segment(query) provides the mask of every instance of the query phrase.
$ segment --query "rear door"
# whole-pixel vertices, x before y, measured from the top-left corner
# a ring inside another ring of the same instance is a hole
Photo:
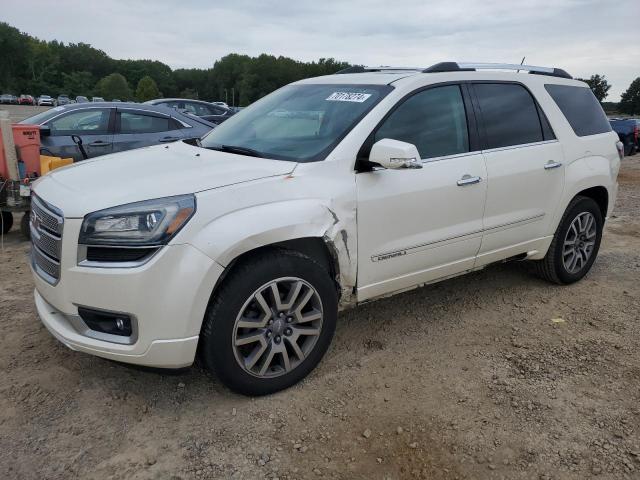
[[[563,190],[564,182],[563,150],[556,138],[543,112],[528,89],[521,84],[513,82],[478,82],[471,84],[482,140],[488,179],[487,197],[484,215],[484,234],[476,266],[484,265],[526,251],[528,246],[534,247],[536,242],[552,233],[552,220]]]
[[[114,152],[124,151],[142,147],[164,143],[168,143],[180,140],[184,137],[181,124],[173,118],[171,116],[148,110],[129,108],[118,108],[116,116],[114,142]]]
[[[42,136],[41,143],[43,153],[66,158],[72,157],[76,162],[84,159],[79,148],[72,139],[72,135],[76,135],[81,138],[83,146],[89,158],[104,155],[113,152],[113,125],[115,112],[113,108],[84,108],[67,112],[51,119],[43,124],[50,128],[50,136]]]

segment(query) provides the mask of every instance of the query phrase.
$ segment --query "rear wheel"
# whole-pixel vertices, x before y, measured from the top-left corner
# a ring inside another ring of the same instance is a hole
[[[2,233],[3,234],[5,234],[9,232],[12,227],[13,223],[13,214],[10,212],[3,211],[1,213],[0,211],[1,216],[0,219],[0,225]]]
[[[597,203],[591,198],[578,196],[572,201],[566,211],[555,234],[545,258],[536,262],[537,272],[543,278],[549,281],[560,284],[568,284],[578,281],[587,274],[596,259],[601,241],[603,225],[603,216]]]
[[[223,383],[233,390],[248,395],[264,395],[289,387],[304,378],[320,362],[330,343],[335,329],[337,314],[337,295],[335,287],[327,271],[312,259],[295,252],[277,251],[247,261],[235,267],[215,294],[206,314],[201,337],[200,353],[205,365],[216,373]]]

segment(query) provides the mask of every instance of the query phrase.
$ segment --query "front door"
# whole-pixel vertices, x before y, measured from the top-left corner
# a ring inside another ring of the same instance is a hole
[[[42,153],[65,158],[72,157],[76,162],[84,159],[80,149],[72,139],[72,135],[77,135],[82,141],[83,147],[89,158],[95,157],[111,153],[113,149],[113,137],[111,116],[113,109],[109,108],[85,108],[76,110],[72,110],[45,123],[45,126],[49,127],[50,134],[41,138]]]
[[[472,268],[481,242],[483,226],[482,220],[487,187],[485,162],[482,154],[476,147],[475,129],[467,126],[475,120],[466,114],[473,115],[468,98],[459,84],[433,87],[417,92],[402,102],[373,133],[371,143],[387,137],[416,145],[422,160],[422,169],[390,170],[378,169],[357,174],[358,274],[358,300],[361,301],[459,273]]]

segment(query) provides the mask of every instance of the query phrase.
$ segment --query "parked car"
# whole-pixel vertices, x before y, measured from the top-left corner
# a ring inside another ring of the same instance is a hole
[[[85,103],[89,102],[89,99],[85,96],[76,96],[76,103]]]
[[[331,341],[340,309],[509,260],[531,260],[540,276],[555,284],[571,284],[586,276],[598,254],[604,223],[615,202],[622,146],[590,88],[560,69],[517,65],[460,64],[448,62],[423,69],[350,69],[351,73],[301,80],[269,94],[192,145],[182,142],[128,152],[102,161],[55,171],[34,183],[32,229],[52,234],[43,239],[32,236],[36,308],[45,326],[68,347],[110,359],[158,367],[184,367],[192,363],[196,354],[230,388],[245,394],[266,394],[291,386],[307,375],[321,360]]]
[[[213,102],[209,102],[215,105],[218,105],[224,107],[228,109],[230,108],[226,102],[219,101],[215,101]]]
[[[618,135],[620,140],[624,145],[624,150],[625,156],[630,156],[635,154],[639,148],[639,120],[628,118],[623,119],[619,118],[614,118],[609,120],[612,128]]]
[[[18,103],[22,105],[35,105],[35,100],[33,96],[25,94],[21,94],[18,100]]]
[[[156,105],[164,105],[202,118],[213,123],[218,124],[222,123],[232,116],[235,112],[231,111],[229,108],[203,101],[187,99],[168,98],[166,99],[157,99],[144,102],[145,104]]]
[[[14,103],[13,99],[13,95],[9,94],[4,94],[0,95],[0,104],[10,104]]]
[[[91,101],[94,102],[103,102],[105,101],[104,98],[100,97],[92,97]]]
[[[122,102],[122,100],[118,99],[112,99],[112,102]]]
[[[72,137],[77,135],[82,141],[82,147],[89,158],[151,145],[162,144],[184,139],[199,139],[216,125],[202,119],[181,113],[163,106],[144,106],[122,103],[106,102],[100,106],[84,103],[79,103],[56,107],[26,119],[19,123],[40,125],[41,145],[45,152],[53,156],[66,157],[73,157],[75,161],[83,160],[84,156]]]
[[[39,97],[37,102],[38,106],[54,106],[54,99],[48,95],[42,95]]]

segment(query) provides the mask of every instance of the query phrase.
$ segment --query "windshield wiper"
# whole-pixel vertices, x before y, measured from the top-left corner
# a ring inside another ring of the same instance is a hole
[[[262,158],[263,156],[261,153],[253,149],[246,147],[231,145],[220,144],[215,146],[205,147],[208,149],[227,152],[231,153]]]

